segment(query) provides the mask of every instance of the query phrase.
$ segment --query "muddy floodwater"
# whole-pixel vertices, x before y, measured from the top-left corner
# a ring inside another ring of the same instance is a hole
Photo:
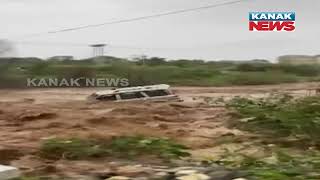
[[[216,145],[215,141],[226,135],[232,134],[244,139],[249,135],[245,132],[231,128],[226,123],[229,118],[229,112],[224,106],[213,106],[206,104],[205,98],[231,98],[235,96],[241,96],[258,98],[273,93],[288,93],[295,96],[305,96],[313,93],[318,84],[314,83],[302,83],[300,84],[289,84],[262,86],[208,87],[174,87],[173,91],[185,101],[180,103],[174,102],[156,103],[144,102],[110,103],[103,102],[95,103],[86,101],[87,96],[100,89],[34,89],[12,90],[0,90],[0,164],[10,164],[21,169],[24,173],[30,173],[40,171],[45,167],[54,167],[54,172],[50,172],[50,168],[48,173],[65,174],[78,174],[89,169],[93,171],[105,168],[117,168],[114,163],[116,160],[102,160],[70,162],[66,160],[52,161],[43,160],[36,155],[43,140],[54,137],[74,137],[107,139],[117,136],[123,136],[142,135],[156,137],[167,137],[189,147],[194,159],[200,159],[209,153],[219,153],[222,147]],[[141,163],[155,163],[142,158]]]

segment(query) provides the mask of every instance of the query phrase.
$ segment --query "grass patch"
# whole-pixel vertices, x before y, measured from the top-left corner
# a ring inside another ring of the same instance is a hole
[[[136,156],[147,155],[154,155],[160,158],[167,159],[175,159],[191,155],[186,151],[187,147],[176,143],[171,140],[167,139],[159,138],[149,138],[141,136],[134,136],[132,137],[116,137],[109,141],[105,142],[93,140],[81,139],[76,138],[66,139],[59,139],[57,138],[44,141],[41,148],[41,156],[45,158],[52,159],[58,159],[63,158],[72,160],[83,159],[112,156],[118,157],[131,158]]]

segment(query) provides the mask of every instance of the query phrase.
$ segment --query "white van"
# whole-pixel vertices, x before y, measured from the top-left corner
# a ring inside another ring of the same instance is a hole
[[[90,95],[89,99],[91,99],[103,101],[113,101],[117,102],[130,101],[140,100],[163,101],[181,101],[179,97],[176,95],[174,95],[170,89],[169,90],[170,86],[165,84],[162,84],[158,85],[142,86],[134,87],[122,88],[97,92],[91,95]]]

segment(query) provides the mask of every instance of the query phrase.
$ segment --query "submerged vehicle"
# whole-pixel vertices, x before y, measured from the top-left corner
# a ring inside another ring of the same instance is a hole
[[[90,99],[98,100],[103,101],[113,101],[117,102],[130,101],[142,100],[159,101],[181,101],[181,99],[170,90],[170,86],[165,84],[158,84],[160,85],[140,86],[134,87],[120,88],[111,90],[107,90],[93,93],[89,98]]]

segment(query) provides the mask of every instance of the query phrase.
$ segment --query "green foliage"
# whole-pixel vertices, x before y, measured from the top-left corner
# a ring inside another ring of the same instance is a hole
[[[305,140],[305,143],[312,145],[319,145],[320,131],[320,97],[318,96],[300,98],[296,99],[288,95],[280,95],[253,100],[242,98],[235,98],[227,104],[228,106],[237,110],[243,118],[251,118],[248,122],[243,123],[243,122],[236,124],[241,128],[254,132],[279,137],[292,137],[299,140]]]
[[[114,139],[113,140],[110,145],[110,147],[114,153],[118,154],[122,156],[134,156],[146,154],[156,155],[163,158],[169,159],[173,158],[175,159],[181,157],[189,156],[190,154],[184,150],[187,150],[187,147],[184,146],[167,139],[157,138],[146,138],[142,136],[136,136],[134,137],[118,137]]]
[[[93,140],[88,140],[75,138],[67,139],[51,139],[46,141],[42,144],[41,151],[41,156],[45,158],[52,159],[58,159],[62,158],[69,159],[84,159],[100,157],[113,156],[131,158],[129,157],[144,155],[155,155],[158,157],[166,159],[173,159],[188,156],[190,155],[186,151],[186,147],[182,145],[175,143],[169,139],[155,138],[148,138],[141,136],[134,136],[132,137],[116,137],[110,141],[104,142]]]
[[[253,85],[272,84],[289,83],[298,82],[300,78],[294,75],[293,75],[281,73],[277,72],[270,71],[266,72],[247,72],[235,73],[227,74],[223,79],[224,84],[228,83],[230,85]]]
[[[36,62],[38,63],[34,63],[29,69],[30,74],[36,76],[42,76],[47,74],[48,72],[47,73],[49,65],[49,64],[45,62]]]
[[[316,76],[320,75],[320,66],[315,64],[316,65],[280,65],[280,68],[284,71],[282,72],[294,74],[300,76]]]
[[[203,65],[208,66],[208,64],[207,64],[202,60],[173,60],[175,61],[170,61],[169,64],[174,66],[181,67],[191,67],[197,65],[195,66]]]
[[[74,138],[70,139],[50,139],[46,141],[42,144],[41,151],[41,156],[50,159],[57,159],[61,158],[70,159],[82,159],[94,157],[102,157],[107,155],[108,151],[97,142],[89,140],[80,139]]]
[[[268,70],[272,70],[273,66],[269,64],[259,63],[253,64],[255,63],[243,63],[238,65],[237,65],[235,69],[236,71],[245,72],[257,72],[261,71],[264,72]]]
[[[59,61],[50,60],[44,61],[34,58],[22,58],[0,59],[0,74],[2,86],[10,86],[15,85],[19,87],[26,84],[26,77],[41,78],[78,78],[76,77],[128,78],[131,86],[162,83],[166,83],[174,85],[201,86],[218,86],[241,85],[253,85],[272,84],[287,83],[305,81],[314,81],[320,79],[320,70],[319,66],[303,65],[285,65],[273,64],[265,62],[255,61],[240,64],[233,61],[219,61],[187,60],[174,60],[172,61],[157,57],[147,58],[149,57],[142,57],[134,61],[107,56],[94,59]]]

